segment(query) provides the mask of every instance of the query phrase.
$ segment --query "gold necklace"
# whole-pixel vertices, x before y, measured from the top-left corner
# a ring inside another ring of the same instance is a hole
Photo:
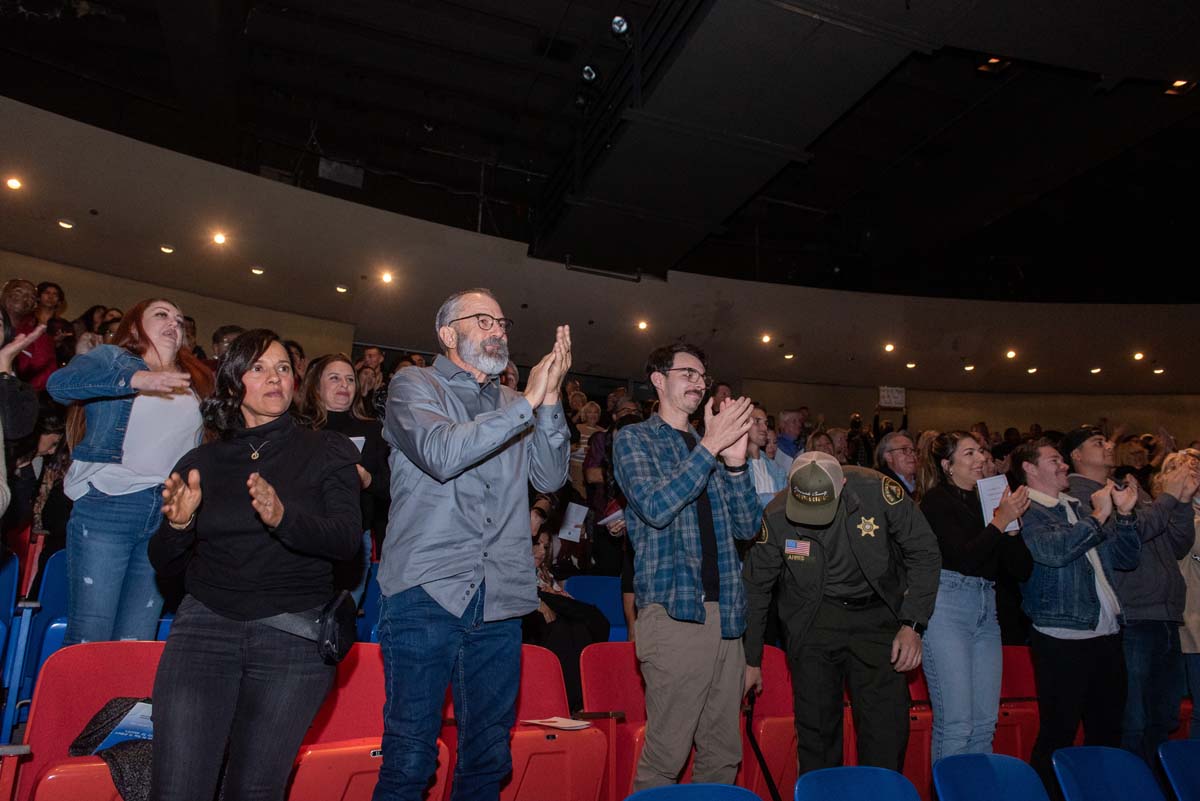
[[[260,456],[260,451],[267,446],[271,442],[268,440],[262,443],[257,449],[251,443],[247,442],[252,452],[250,458],[253,460],[258,460]]]

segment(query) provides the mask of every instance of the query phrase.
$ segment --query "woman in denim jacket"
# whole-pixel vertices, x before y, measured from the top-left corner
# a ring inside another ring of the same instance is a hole
[[[198,401],[212,391],[213,379],[208,369],[183,348],[183,315],[174,303],[161,299],[148,299],[134,306],[120,324],[114,345],[104,345],[77,357],[51,376],[47,389],[56,401],[74,404],[69,415],[68,436],[74,456],[63,487],[74,503],[67,530],[69,600],[65,644],[118,639],[154,639],[163,601],[147,556],[147,543],[161,522],[161,493],[164,481],[179,458],[200,443],[203,427]]]

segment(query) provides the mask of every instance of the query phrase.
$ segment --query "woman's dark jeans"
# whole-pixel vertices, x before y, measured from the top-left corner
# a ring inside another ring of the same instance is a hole
[[[153,695],[154,753],[151,796],[155,801],[213,801],[224,766],[223,797],[232,801],[283,800],[292,765],[305,734],[332,685],[336,669],[322,661],[313,642],[254,621],[237,621],[216,614],[190,595],[183,600],[173,622],[156,677]]]

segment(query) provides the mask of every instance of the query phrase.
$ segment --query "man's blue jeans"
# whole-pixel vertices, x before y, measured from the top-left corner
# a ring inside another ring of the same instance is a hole
[[[928,683],[934,718],[932,742],[932,760],[963,753],[990,753],[997,721],[1002,669],[1002,650],[993,583],[985,579],[942,569],[935,607],[924,637],[924,672]]]
[[[446,686],[452,688],[458,732],[458,759],[453,780],[452,801],[485,801],[498,798],[501,783],[511,771],[510,731],[515,722],[515,708],[520,675],[521,631],[519,618],[484,623],[483,618],[485,584],[481,586],[460,619],[448,613],[421,586],[382,598],[378,630],[385,671],[387,697],[384,710],[383,762],[372,801],[419,801],[436,769],[436,741],[441,725]]]
[[[123,495],[107,495],[93,488],[75,502],[67,527],[68,623],[63,644],[124,639],[154,640],[163,603],[147,552],[148,541],[161,525],[161,486]]]
[[[1170,733],[1178,724],[1179,709],[1184,690],[1185,674],[1177,623],[1162,621],[1134,621],[1123,627],[1123,645],[1128,674],[1128,690],[1122,726],[1122,747],[1142,757],[1153,770],[1158,771],[1157,747],[1168,739]]]

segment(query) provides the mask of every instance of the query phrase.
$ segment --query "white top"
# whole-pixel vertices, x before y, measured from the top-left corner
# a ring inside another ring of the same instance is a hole
[[[1093,547],[1087,551],[1085,555],[1093,569],[1096,590],[1100,605],[1100,612],[1097,625],[1094,630],[1033,626],[1037,630],[1047,636],[1069,640],[1082,640],[1115,634],[1120,630],[1117,618],[1120,612],[1119,601],[1104,572],[1097,550]],[[1059,505],[1064,506],[1069,524],[1074,525],[1079,521],[1074,508],[1075,499],[1063,492],[1056,498],[1029,488],[1028,491],[1030,499],[1050,508]]]
[[[74,501],[87,493],[89,484],[107,495],[131,494],[162,484],[180,458],[199,444],[203,424],[198,400],[192,391],[168,395],[139,393],[134,399],[123,444],[123,457],[121,463],[72,462],[64,482],[64,493]]]

